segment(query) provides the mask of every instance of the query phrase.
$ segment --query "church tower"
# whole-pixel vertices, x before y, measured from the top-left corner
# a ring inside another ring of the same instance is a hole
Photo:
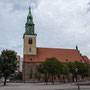
[[[36,35],[34,31],[35,24],[33,22],[33,18],[31,13],[31,9],[29,6],[29,12],[27,17],[27,21],[25,25],[25,32],[23,37],[24,41],[24,55],[37,55],[36,42]]]

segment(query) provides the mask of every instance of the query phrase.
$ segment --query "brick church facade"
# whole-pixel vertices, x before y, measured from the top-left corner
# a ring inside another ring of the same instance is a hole
[[[64,63],[68,62],[72,62],[77,61],[89,64],[90,63],[88,57],[86,56],[82,56],[78,49],[77,45],[76,48],[77,49],[66,49],[50,48],[44,48],[36,47],[36,40],[37,34],[35,34],[34,30],[35,24],[33,22],[33,18],[31,12],[31,8],[29,8],[29,12],[27,17],[27,21],[25,27],[25,32],[23,37],[24,41],[24,45],[23,58],[23,81],[26,82],[34,82],[38,81],[35,77],[35,73],[37,72],[36,67],[36,66],[45,61],[46,58],[54,57],[58,59],[59,61]],[[32,78],[30,78],[30,76],[32,73]]]

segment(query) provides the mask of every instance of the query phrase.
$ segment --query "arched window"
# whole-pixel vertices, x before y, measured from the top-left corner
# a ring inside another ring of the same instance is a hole
[[[30,79],[32,79],[33,75],[33,70],[31,66],[30,71]]]
[[[31,44],[32,44],[32,38],[29,38],[29,39],[28,43]]]
[[[33,49],[29,48],[29,52],[32,52],[32,50]]]

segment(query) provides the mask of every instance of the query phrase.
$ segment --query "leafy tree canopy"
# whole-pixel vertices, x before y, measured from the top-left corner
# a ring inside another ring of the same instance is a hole
[[[69,75],[70,71],[69,73],[70,69],[69,66],[67,64],[63,64],[63,68],[62,73],[65,77],[69,77]]]
[[[48,74],[47,73],[52,76],[52,84],[53,82],[53,76],[56,75],[61,72],[62,68],[62,63],[60,61],[53,57],[54,58],[48,58],[44,61],[46,62],[44,62],[37,67],[37,70],[42,73],[44,74]]]
[[[3,50],[0,57],[0,71],[2,74],[2,75],[5,79],[4,85],[6,85],[6,80],[10,75],[14,73],[17,68],[17,61],[16,52],[11,50]]]
[[[73,62],[69,62],[67,63],[70,69],[70,74],[71,72],[74,76],[75,74],[76,79],[77,78],[77,74],[83,77],[88,76],[89,70],[88,66],[85,64],[81,62],[75,61]],[[77,67],[77,72],[76,70]]]

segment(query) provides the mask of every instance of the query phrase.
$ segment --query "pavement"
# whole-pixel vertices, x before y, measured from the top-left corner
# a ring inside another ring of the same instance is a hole
[[[7,83],[6,87],[5,85],[4,87],[2,83],[0,85],[0,90],[78,90],[78,86],[76,85],[74,84],[76,83],[62,84],[53,84],[55,85],[50,84],[46,85],[45,83]],[[80,90],[90,90],[90,86],[88,85],[86,86],[80,86]]]

